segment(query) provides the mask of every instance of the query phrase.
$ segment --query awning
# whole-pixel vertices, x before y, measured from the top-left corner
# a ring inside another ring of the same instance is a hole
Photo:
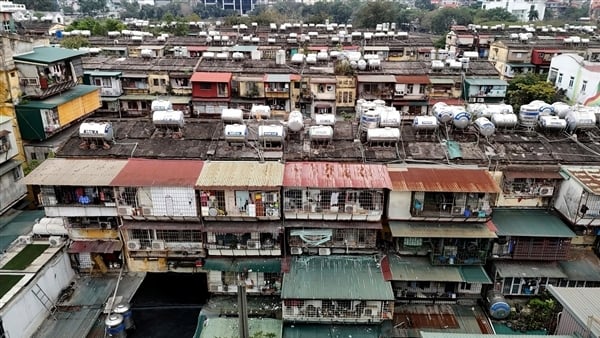
[[[484,223],[461,223],[413,222],[407,222],[391,221],[389,226],[393,237],[426,238],[498,238]]]
[[[380,83],[396,83],[396,77],[393,75],[357,75],[357,81],[360,83],[370,82],[371,83],[375,82]]]
[[[574,232],[556,215],[546,210],[528,209],[519,209],[508,208],[504,209],[494,209],[491,220],[497,229],[497,235],[502,236],[532,237],[553,238],[572,238],[576,236]]]
[[[407,256],[403,256],[401,257],[394,255],[389,256],[389,266],[391,273],[391,281],[414,281],[447,282],[463,282],[464,280],[460,271],[460,267],[455,265],[450,266],[432,266],[427,257]]]
[[[142,222],[134,221],[124,221],[121,228],[125,230],[129,229],[152,230],[192,230],[201,231],[201,224],[194,222]]]
[[[322,77],[311,77],[310,79],[310,83],[336,83],[336,81],[337,81],[335,77],[330,78]]]
[[[67,253],[111,253],[122,250],[122,241],[114,241],[90,240],[88,241],[74,241],[70,246]]]
[[[508,277],[537,278],[569,278],[561,269],[559,265],[553,262],[552,263],[538,262],[495,262],[494,266],[498,276],[503,278]]]
[[[460,268],[460,272],[463,278],[464,282],[471,283],[492,284],[491,280],[485,271],[482,266],[475,265],[473,266],[463,266]]]
[[[119,97],[101,97],[101,101],[106,102],[114,102],[118,101]]]
[[[146,78],[149,76],[146,74],[141,74],[127,73],[123,73],[122,76],[122,78]]]
[[[332,104],[328,103],[318,103],[313,106],[317,109],[327,109],[332,107]]]
[[[343,229],[348,228],[348,222],[309,220],[285,220],[285,228],[298,228],[315,229],[313,228],[322,229]],[[364,229],[382,229],[382,225],[381,222],[352,222],[353,228]]]
[[[249,271],[256,272],[281,273],[281,258],[207,258],[203,266],[204,270],[236,272],[247,272]]]
[[[208,221],[204,223],[203,231],[217,233],[246,233],[250,232],[269,233],[278,233],[282,231],[283,227],[282,223],[277,221],[271,222],[230,222]]]
[[[532,170],[528,171],[504,171],[504,178],[512,180],[516,178],[524,178],[545,179],[562,179],[562,177],[558,171],[549,172],[545,172],[539,171]]]

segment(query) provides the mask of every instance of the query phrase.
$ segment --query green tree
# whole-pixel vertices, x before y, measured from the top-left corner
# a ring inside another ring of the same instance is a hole
[[[399,23],[402,12],[405,8],[395,2],[379,0],[363,3],[353,16],[353,26],[359,28],[375,28],[376,24],[386,22],[394,22]]]
[[[17,4],[22,4],[26,5],[27,10],[40,11],[56,11],[59,9],[58,6],[58,2],[54,0],[15,0],[17,1],[12,1]]]
[[[415,0],[415,7],[422,10],[429,11],[433,10],[437,7],[431,3],[431,0]]]
[[[518,18],[503,8],[496,8],[488,10],[477,10],[474,18],[474,22],[480,24],[478,23],[493,22],[517,22]]]
[[[535,21],[539,20],[539,14],[537,10],[535,9],[533,5],[532,5],[529,12],[528,17],[529,21]]]
[[[84,37],[80,36],[70,36],[62,39],[60,43],[61,47],[67,48],[70,49],[77,49],[81,47],[87,47],[91,46],[89,40]]]
[[[473,15],[471,11],[463,8],[444,8],[426,13],[423,19],[422,25],[430,30],[433,34],[442,34],[448,31],[452,25],[467,25],[473,23]]]
[[[565,100],[564,94],[558,90],[540,74],[530,72],[528,73],[518,75],[510,81],[507,91],[507,97],[508,101],[513,107],[514,111],[519,111],[520,106],[527,104],[534,100],[541,100],[550,103]]]
[[[107,10],[106,4],[106,0],[79,0],[80,12],[85,15],[94,16],[100,13],[106,12]]]

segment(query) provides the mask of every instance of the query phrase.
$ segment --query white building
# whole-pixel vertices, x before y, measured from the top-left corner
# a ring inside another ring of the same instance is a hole
[[[578,337],[591,338],[596,338],[600,337],[600,293],[594,288],[568,288],[549,286],[548,289],[552,295],[562,304],[563,310],[558,318],[558,322],[555,334],[560,335],[573,335]]]
[[[566,95],[571,103],[589,106],[600,106],[600,62],[589,62],[584,60],[584,58],[576,54],[561,54],[552,59],[548,76],[548,81],[552,83],[557,87],[566,91]]]
[[[19,181],[23,176],[22,162],[16,158],[18,154],[18,149],[13,124],[13,119],[9,117],[0,115],[0,205],[0,215],[4,212],[24,198],[27,192],[26,186]]]
[[[482,9],[488,10],[498,8],[502,8],[509,12],[519,19],[519,20],[524,22],[529,21],[530,12],[533,10],[537,11],[538,15],[537,20],[543,20],[545,12],[546,6],[546,0],[482,0]]]

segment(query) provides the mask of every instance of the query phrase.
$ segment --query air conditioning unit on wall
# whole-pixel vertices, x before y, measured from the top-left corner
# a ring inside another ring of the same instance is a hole
[[[141,250],[141,245],[140,240],[136,239],[132,239],[134,240],[129,240],[127,243],[127,249],[130,251],[134,251]]]
[[[301,255],[303,251],[301,247],[291,247],[291,249],[290,250],[292,255]]]
[[[152,250],[165,250],[165,242],[162,240],[153,240],[151,246],[152,244]]]
[[[49,243],[51,247],[56,247],[60,246],[64,243],[64,239],[62,237],[58,236],[50,236],[49,239]]]
[[[541,186],[539,190],[539,195],[542,196],[552,196],[554,192],[554,187],[552,186]]]
[[[260,249],[261,245],[260,241],[252,240],[248,240],[247,243],[247,248],[250,249]]]

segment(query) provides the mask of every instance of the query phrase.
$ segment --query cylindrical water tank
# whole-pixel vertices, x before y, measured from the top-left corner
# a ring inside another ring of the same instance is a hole
[[[282,125],[260,125],[258,129],[258,137],[259,141],[278,142],[283,142],[285,137],[285,133],[284,129]]]
[[[571,111],[572,111],[572,107],[566,103],[560,102],[555,102],[551,105],[555,108],[554,109],[556,115],[561,118],[565,118],[567,114]]]
[[[171,110],[173,109],[172,104],[170,101],[166,100],[153,100],[151,104],[151,110],[154,111],[162,111]]]
[[[377,128],[379,125],[379,121],[380,117],[379,115],[379,111],[378,111],[374,109],[370,109],[368,110],[363,110],[363,111],[360,118],[360,129],[364,131],[368,129]]]
[[[301,112],[297,110],[291,111],[288,117],[288,129],[294,132],[298,132],[304,128],[304,120],[303,116]]]
[[[378,99],[371,101],[376,105],[374,106],[378,106],[382,107],[386,106],[386,104],[385,100]]]
[[[453,113],[449,106],[444,102],[438,102],[433,105],[432,110],[433,115],[437,118],[440,123],[448,123],[452,121],[453,115]]]
[[[107,336],[111,337],[120,338],[124,338],[127,336],[125,326],[124,319],[121,314],[114,313],[105,318],[105,331]]]
[[[453,124],[456,128],[463,129],[467,127],[470,124],[471,120],[471,116],[468,112],[463,109],[455,109],[453,112],[453,118],[452,120]]]
[[[85,122],[80,125],[79,132],[79,137],[87,139],[99,139],[107,141],[113,140],[113,129],[111,123],[105,122],[107,123],[89,122]]]
[[[490,290],[487,295],[487,301],[489,313],[492,318],[499,319],[505,319],[510,315],[511,309],[510,305],[508,304],[503,295],[497,293],[493,290]]]
[[[65,226],[64,221],[62,217],[45,217],[40,219],[37,223],[33,225],[32,231],[34,235],[47,236],[68,236],[68,232]]]
[[[132,315],[132,312],[129,304],[125,303],[120,303],[122,304],[118,304],[113,310],[113,314],[114,313],[122,315],[126,330],[130,330],[135,328],[135,326]]]
[[[226,108],[221,110],[221,120],[225,123],[233,123],[242,124],[243,122],[243,111],[240,109],[228,108]]]
[[[596,116],[594,111],[590,109],[590,110],[586,109],[583,107],[576,110],[574,110],[568,113],[565,118],[569,131],[573,131],[579,129],[588,129],[596,127]]]
[[[226,141],[231,142],[245,142],[247,138],[247,126],[243,124],[227,124],[224,129],[224,136]]]
[[[539,116],[539,120],[538,123],[540,127],[541,128],[545,130],[563,130],[567,127],[567,123],[566,120],[559,118],[561,117],[555,116],[550,116],[546,115],[548,116]]]
[[[516,126],[518,122],[518,117],[514,114],[495,114],[491,116],[491,120],[494,125],[498,128],[512,128]]]
[[[175,127],[184,128],[184,113],[181,111],[171,110],[166,111],[154,111],[152,119],[153,123],[156,127]]]
[[[335,124],[336,119],[334,114],[316,114],[315,117],[315,124],[318,125],[334,126]]]
[[[434,116],[415,116],[413,122],[413,128],[417,129],[418,130],[434,130],[438,128],[438,121],[436,117]]]
[[[271,116],[271,110],[269,106],[263,105],[253,105],[251,108],[251,113],[252,117],[256,118],[269,119]]]
[[[519,110],[519,120],[521,125],[527,127],[533,127],[536,123],[538,119],[540,112],[538,105],[526,104],[528,105],[522,105]]]
[[[391,128],[387,127],[385,128],[376,128],[367,130],[367,141],[373,143],[395,143],[399,141],[400,137],[400,132],[399,128]]]
[[[388,107],[388,108],[381,112],[380,115],[380,122],[379,126],[383,128],[386,127],[399,127],[401,122],[401,117],[400,113],[397,109],[390,107]]]
[[[309,139],[312,141],[320,141],[318,142],[328,141],[332,139],[333,137],[333,128],[330,126],[311,126],[308,133],[309,135]]]
[[[484,117],[479,117],[481,118],[477,118],[474,122],[477,129],[483,137],[488,137],[494,134],[495,130],[495,126],[488,118]]]
[[[472,114],[474,118],[485,117],[491,117],[491,113],[486,104],[480,103],[472,103],[474,104],[469,104],[467,107],[467,111]]]

